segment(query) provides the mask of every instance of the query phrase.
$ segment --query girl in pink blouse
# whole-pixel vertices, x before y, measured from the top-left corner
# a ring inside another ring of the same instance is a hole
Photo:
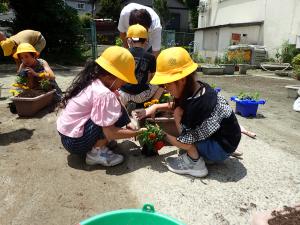
[[[62,144],[70,153],[77,154],[86,155],[86,163],[90,165],[100,164],[106,166],[113,166],[123,162],[123,156],[114,153],[106,147],[108,140],[127,138],[133,137],[138,135],[140,130],[121,129],[131,121],[114,92],[126,83],[136,84],[137,82],[134,73],[135,65],[134,58],[128,50],[117,46],[113,46],[105,50],[101,56],[96,61],[88,62],[85,67],[75,78],[72,84],[67,90],[62,102],[62,111],[57,121],[57,129],[61,137]]]

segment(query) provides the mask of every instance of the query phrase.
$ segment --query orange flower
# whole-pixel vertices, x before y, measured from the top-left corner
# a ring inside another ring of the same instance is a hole
[[[149,139],[152,140],[156,138],[156,134],[154,133],[150,133],[148,136]]]

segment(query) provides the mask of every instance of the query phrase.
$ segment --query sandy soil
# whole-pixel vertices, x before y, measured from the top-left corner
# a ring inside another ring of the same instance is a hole
[[[176,154],[177,149],[173,147],[164,147],[159,157],[146,158],[140,154],[139,148],[133,140],[121,141],[116,151],[123,153],[127,159],[122,165],[107,169],[101,166],[91,167],[85,165],[82,159],[69,155],[62,147],[54,125],[57,117],[55,112],[50,113],[45,109],[34,118],[24,119],[10,113],[7,105],[8,99],[2,98],[0,104],[0,224],[63,225],[75,224],[90,216],[107,211],[124,208],[140,208],[145,203],[153,203],[157,211],[170,215],[190,225],[209,224],[249,224],[251,214],[258,211],[276,208],[285,205],[294,205],[300,201],[300,114],[292,111],[293,99],[288,99],[284,86],[290,84],[299,84],[299,81],[273,78],[273,74],[251,71],[249,76],[202,76],[201,79],[209,83],[215,83],[222,88],[222,94],[227,98],[242,91],[259,91],[267,101],[266,105],[259,107],[259,114],[257,118],[247,119],[238,116],[240,123],[257,133],[257,140],[243,136],[239,149],[244,153],[244,160],[239,160],[232,158],[221,164],[208,166],[209,174],[206,179],[197,179],[187,176],[180,176],[169,172],[162,163],[165,156]],[[71,71],[56,71],[58,84],[65,89],[78,69],[73,67]],[[13,72],[0,73],[0,82],[8,86],[14,81]],[[8,96],[7,90],[3,90],[2,96]]]

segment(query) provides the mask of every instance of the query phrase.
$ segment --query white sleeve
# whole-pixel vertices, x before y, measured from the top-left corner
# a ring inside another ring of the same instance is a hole
[[[118,27],[119,32],[124,33],[126,33],[128,28],[129,22],[129,14],[125,12],[121,12],[119,20]]]
[[[154,29],[151,33],[151,40],[152,42],[150,43],[152,47],[152,50],[155,51],[159,51],[161,48],[161,36],[162,28],[160,27],[158,27]]]

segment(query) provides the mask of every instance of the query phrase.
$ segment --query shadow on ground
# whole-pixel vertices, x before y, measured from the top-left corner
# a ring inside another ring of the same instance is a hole
[[[106,170],[106,173],[112,175],[121,175],[133,172],[141,168],[146,168],[157,171],[160,173],[166,172],[169,170],[162,163],[165,157],[175,154],[177,151],[175,150],[163,155],[155,156],[151,157],[147,157],[141,154],[141,147],[136,145],[134,142],[126,140],[118,144],[118,147],[114,151],[123,155],[124,155],[125,159],[123,163],[114,167],[105,167],[98,165],[94,166],[90,166],[85,164],[85,156],[72,155],[72,154],[68,155],[67,159],[68,161],[68,165],[73,168],[76,169],[88,171],[99,170]]]
[[[6,146],[12,143],[16,143],[21,142],[27,140],[31,138],[35,129],[28,129],[22,128],[20,129],[5,133],[0,133],[0,146]]]

